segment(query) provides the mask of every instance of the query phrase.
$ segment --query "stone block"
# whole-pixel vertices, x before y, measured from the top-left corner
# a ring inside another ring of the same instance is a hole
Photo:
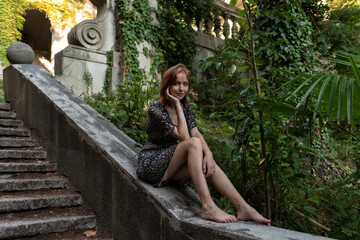
[[[55,73],[57,81],[61,82],[62,84],[70,89],[78,96],[82,96],[87,95],[91,91],[95,93],[102,91],[103,86],[107,68],[108,68],[106,54],[106,52],[98,50],[91,50],[81,47],[70,45],[60,52],[55,55]],[[85,72],[89,72],[92,78],[92,87],[87,87],[85,83],[84,76]]]

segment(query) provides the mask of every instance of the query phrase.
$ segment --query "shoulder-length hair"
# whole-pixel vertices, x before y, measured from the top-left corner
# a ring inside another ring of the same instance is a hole
[[[184,72],[188,81],[189,87],[189,92],[190,90],[190,78],[189,71],[185,66],[185,65],[180,63],[170,68],[164,73],[163,78],[160,85],[160,99],[159,101],[162,106],[165,107],[170,104],[170,102],[166,97],[166,89],[175,83],[176,81],[177,74],[181,72]],[[187,110],[188,108],[189,110],[189,102],[186,94],[186,96],[181,100],[181,102]]]

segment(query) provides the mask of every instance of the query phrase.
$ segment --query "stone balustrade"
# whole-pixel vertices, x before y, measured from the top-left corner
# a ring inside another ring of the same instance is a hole
[[[202,16],[198,16],[198,17],[194,19],[190,16],[186,21],[189,25],[194,22],[196,23],[196,30],[201,32],[205,32],[206,34],[226,39],[233,38],[238,38],[238,33],[240,29],[240,24],[236,20],[240,17],[238,16],[240,9],[233,7],[231,7],[227,4],[219,0],[214,0],[214,5],[210,5],[211,11],[210,15],[206,17]]]

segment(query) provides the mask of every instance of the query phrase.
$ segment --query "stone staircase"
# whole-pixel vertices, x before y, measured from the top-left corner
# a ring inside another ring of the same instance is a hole
[[[32,239],[109,239],[107,235],[96,231],[96,236],[88,237],[83,233],[96,228],[96,223],[95,215],[81,205],[82,201],[80,194],[71,189],[68,179],[56,172],[56,165],[47,159],[47,152],[41,147],[39,147],[37,141],[31,137],[30,131],[23,127],[22,121],[16,119],[16,113],[9,110],[11,105],[4,103],[0,103],[0,239],[12,239],[23,238]]]

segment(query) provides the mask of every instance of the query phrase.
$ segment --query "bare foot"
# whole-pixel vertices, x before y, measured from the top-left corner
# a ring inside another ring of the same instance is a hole
[[[237,212],[237,219],[241,221],[252,220],[256,222],[265,224],[269,226],[270,226],[271,220],[265,218],[261,215],[253,208],[249,205],[247,204],[241,207],[243,208]]]
[[[231,215],[226,213],[219,208],[214,204],[215,205],[208,207],[204,207],[203,205],[202,209],[201,218],[205,220],[209,220],[222,223],[227,223],[236,222],[239,220],[233,215]]]

